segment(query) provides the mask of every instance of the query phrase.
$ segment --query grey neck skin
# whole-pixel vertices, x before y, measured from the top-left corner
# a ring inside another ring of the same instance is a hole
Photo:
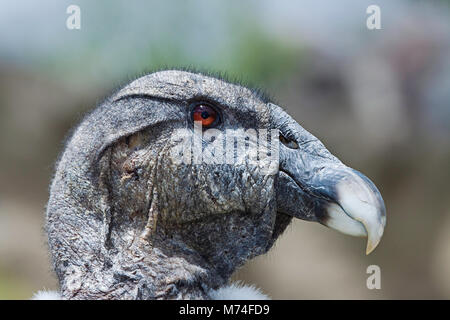
[[[272,245],[276,238],[269,240],[269,247],[256,251],[249,250],[250,247],[256,247],[247,231],[257,229],[250,226],[249,220],[237,213],[230,221],[230,216],[214,219],[202,225],[204,229],[176,228],[161,229],[149,238],[134,239],[130,245],[123,248],[124,243],[118,244],[121,240],[111,238],[108,245],[96,252],[92,259],[87,259],[82,265],[78,265],[76,253],[70,254],[70,260],[56,267],[57,272],[60,277],[61,295],[65,299],[209,299],[209,290],[219,288],[227,284],[230,277],[234,270],[248,259],[264,252]],[[243,227],[242,231],[230,233],[228,237],[223,237],[223,230],[232,230],[236,224],[240,224],[235,222],[239,220]],[[198,252],[191,242],[209,242],[200,246],[210,247],[208,251]],[[280,224],[280,232],[290,223],[290,218],[286,217]],[[208,239],[202,239],[205,231],[217,230],[216,237],[213,233]],[[246,229],[246,223],[250,228]],[[235,241],[241,239],[240,243]]]
[[[179,128],[190,128],[189,100],[207,97],[224,107],[222,129],[245,128],[269,128],[269,110],[264,102],[250,90],[201,75],[174,71],[168,71],[147,76],[134,82],[98,107],[82,121],[67,144],[64,152],[58,163],[50,191],[46,226],[54,269],[59,280],[61,294],[64,299],[206,299],[209,291],[226,284],[234,270],[250,258],[265,253],[289,223],[291,218],[276,213],[276,175],[261,174],[253,164],[237,166],[199,164],[195,165],[177,165],[171,152],[176,146],[185,143],[181,137],[169,138]]]
[[[276,214],[275,176],[264,176],[247,167],[197,165],[193,166],[175,165],[166,152],[171,143],[161,138],[170,134],[157,125],[130,136],[123,133],[96,158],[97,143],[102,143],[101,139],[93,139],[91,121],[89,117],[76,131],[59,162],[52,185],[47,214],[47,229],[54,267],[60,283],[61,296],[66,299],[208,299],[208,289],[216,289],[226,283],[234,270],[250,258],[265,253],[288,224],[291,218]],[[138,101],[142,105],[156,102]],[[214,188],[220,188],[221,192],[216,194]],[[99,110],[90,117],[98,117]]]
[[[149,170],[140,171],[136,168],[130,168],[120,160],[124,153],[124,143],[119,143],[114,149],[104,155],[100,163],[98,193],[91,202],[81,194],[74,199],[75,189],[69,199],[58,199],[60,193],[55,193],[50,202],[64,203],[65,207],[49,216],[48,228],[55,269],[60,281],[62,297],[66,299],[209,299],[208,291],[225,285],[235,269],[249,259],[267,251],[290,221],[290,217],[276,216],[274,197],[262,208],[249,204],[254,210],[236,210],[222,214],[195,217],[195,212],[183,211],[184,216],[195,218],[186,220],[180,219],[174,207],[179,205],[166,199],[164,189],[169,188],[175,195],[180,193],[168,182],[164,183],[162,179],[171,166],[163,163],[164,170],[158,171],[154,159],[150,158]],[[58,188],[58,183],[68,177],[67,172],[55,180],[54,188]],[[236,190],[241,190],[243,186],[235,185]],[[146,188],[139,187],[143,182]]]
[[[222,277],[200,254],[189,248],[180,240],[180,235],[173,234],[167,238],[163,235],[153,236],[151,242],[143,241],[119,252],[113,249],[108,252],[108,256],[99,264],[91,264],[80,272],[80,281],[78,287],[71,285],[71,276],[66,277],[62,285],[63,298],[72,299],[209,299],[208,290],[217,288],[225,284],[227,280]]]
[[[218,275],[200,255],[193,251],[187,252],[185,245],[175,240],[158,236],[154,238],[152,244],[143,244],[130,247],[127,252],[111,252],[103,265],[90,265],[89,270],[85,268],[80,288],[73,288],[63,285],[63,297],[70,299],[195,299],[208,299],[208,289],[220,287],[226,281]],[[97,277],[92,268],[100,270],[101,277]]]

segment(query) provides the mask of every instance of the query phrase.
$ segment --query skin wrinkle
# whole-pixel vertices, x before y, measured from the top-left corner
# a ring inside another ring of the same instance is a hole
[[[298,141],[314,140],[312,135],[302,128],[279,107],[264,100],[260,94],[240,86],[200,74],[170,70],[151,74],[140,78],[116,92],[87,116],[73,133],[58,163],[51,187],[46,219],[46,226],[54,268],[59,280],[61,295],[66,299],[209,299],[209,289],[216,289],[226,284],[234,271],[248,260],[269,250],[293,217],[277,211],[289,198],[280,199],[278,192],[282,189],[286,197],[295,192],[304,207],[296,207],[296,216],[310,221],[314,201],[303,199],[304,194],[279,185],[279,174],[270,175],[261,171],[257,164],[247,161],[241,165],[215,164],[188,164],[176,162],[170,150],[191,143],[179,138],[177,129],[194,130],[189,106],[197,99],[213,102],[221,114],[220,130],[279,128],[291,132]],[[303,151],[311,156],[296,153],[280,144],[280,166],[289,165],[292,160],[303,165],[300,173],[310,173],[308,157],[325,155],[327,159],[334,160],[320,142],[310,142]]]

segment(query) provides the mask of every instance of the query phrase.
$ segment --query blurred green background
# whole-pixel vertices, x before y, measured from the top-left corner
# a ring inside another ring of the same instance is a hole
[[[50,267],[43,228],[43,218],[54,165],[68,131],[80,120],[84,112],[92,108],[115,88],[142,73],[165,67],[190,67],[221,72],[264,88],[300,123],[322,141],[330,151],[348,165],[364,173],[374,181],[385,199],[388,220],[384,238],[373,254],[364,256],[365,240],[342,235],[317,224],[299,221],[292,224],[270,252],[249,262],[235,274],[234,278],[257,286],[274,299],[385,299],[450,298],[450,1],[366,1],[362,0],[328,1],[92,1],[0,1],[0,299],[29,299],[36,290],[58,288]],[[81,30],[66,29],[66,9],[71,3],[81,7]],[[366,268],[373,263],[381,267],[381,290],[368,290]],[[381,7],[381,30],[368,30],[366,9],[372,3]]]

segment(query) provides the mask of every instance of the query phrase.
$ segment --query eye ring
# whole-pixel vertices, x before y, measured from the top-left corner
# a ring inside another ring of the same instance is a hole
[[[190,117],[192,122],[197,122],[195,121],[201,122],[203,128],[211,128],[216,126],[220,123],[221,119],[220,113],[217,110],[211,103],[203,101],[199,101],[191,104],[191,115]]]

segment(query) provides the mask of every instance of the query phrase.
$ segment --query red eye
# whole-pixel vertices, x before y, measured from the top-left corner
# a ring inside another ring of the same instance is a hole
[[[203,127],[208,127],[212,125],[216,120],[218,116],[216,111],[211,107],[205,104],[198,104],[198,105],[194,107],[193,113],[193,121],[199,121],[201,122]]]

